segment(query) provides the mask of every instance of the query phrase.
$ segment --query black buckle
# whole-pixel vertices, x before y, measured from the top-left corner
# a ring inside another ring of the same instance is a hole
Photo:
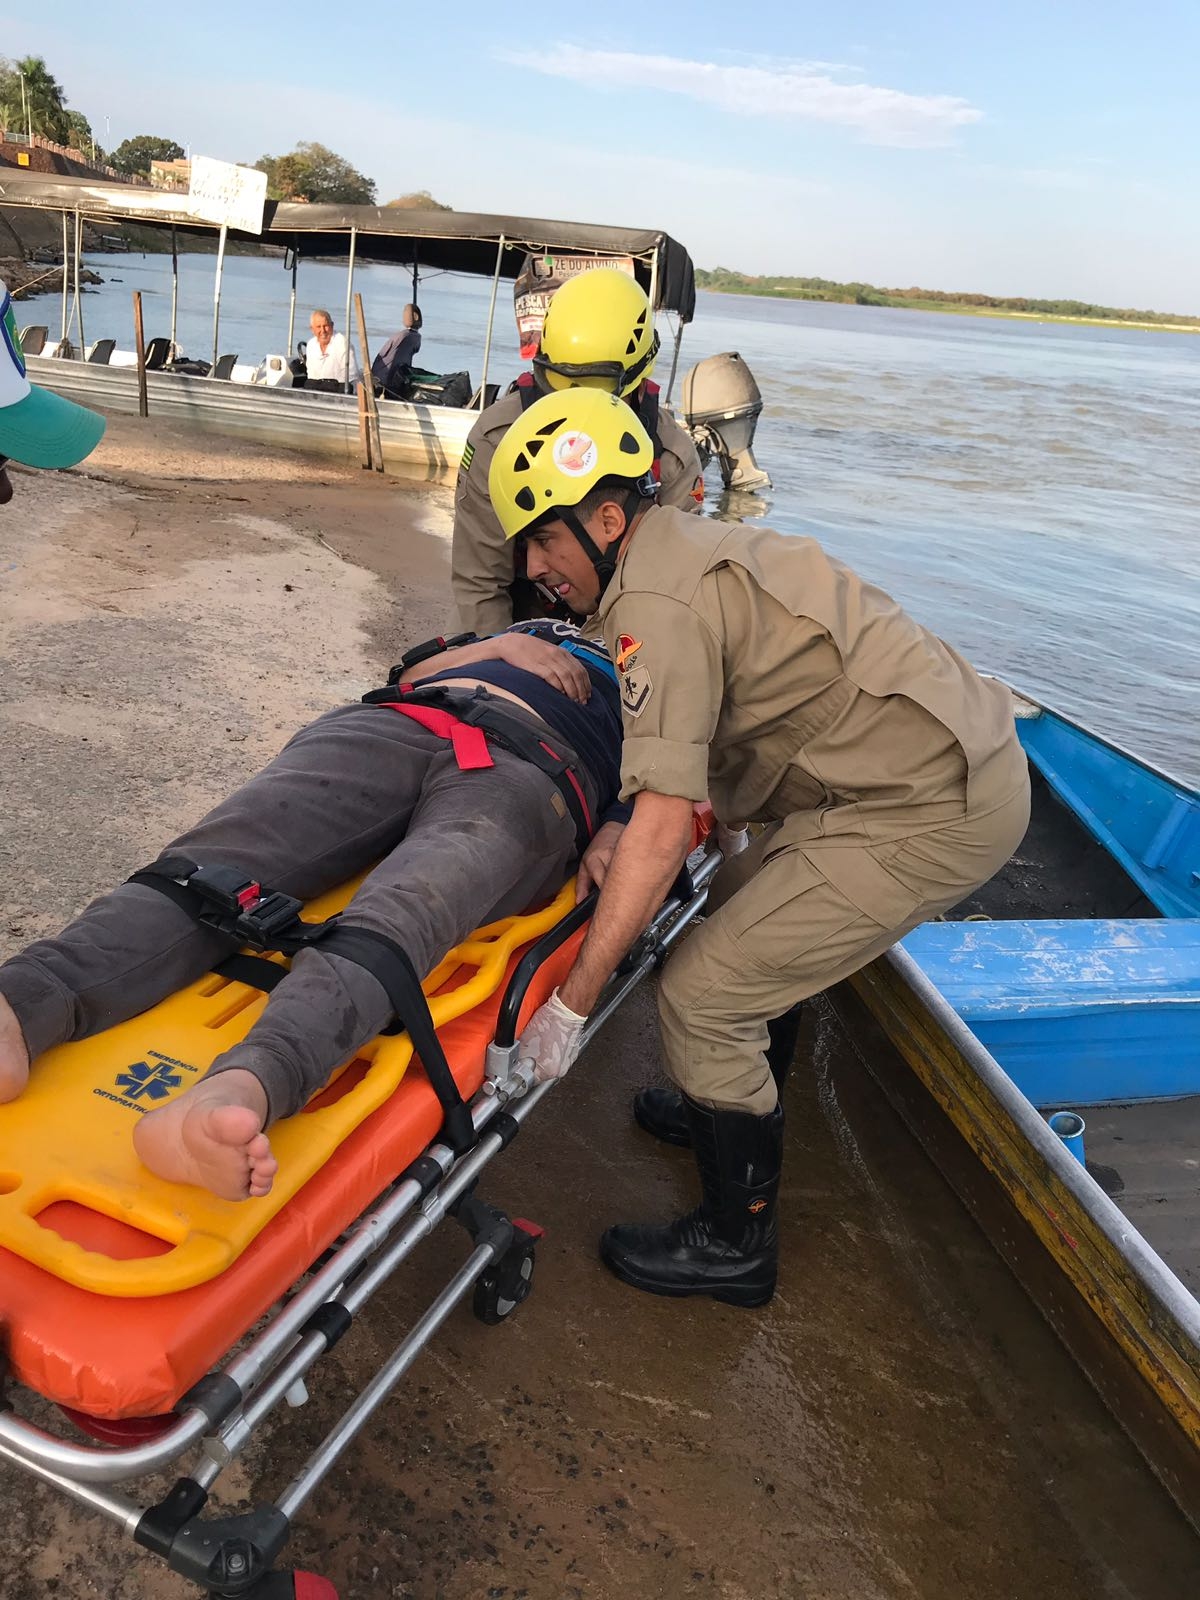
[[[237,869],[219,865],[200,866],[187,880],[187,886],[199,895],[203,903],[198,913],[201,920],[239,938],[243,943],[259,949],[276,949],[275,936],[298,921],[303,901],[277,891],[263,894],[261,885]]]

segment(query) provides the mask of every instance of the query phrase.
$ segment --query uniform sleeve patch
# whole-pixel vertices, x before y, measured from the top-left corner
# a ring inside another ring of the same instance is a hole
[[[631,666],[619,672],[620,691],[622,708],[631,717],[636,718],[642,713],[652,693],[653,687],[651,677],[647,668],[643,666]]]
[[[623,673],[636,665],[637,653],[642,649],[642,642],[627,633],[622,633],[617,637],[615,664],[619,673]]]
[[[473,444],[469,442],[465,446],[460,465],[460,470],[465,473],[469,471],[475,452],[475,448]]]

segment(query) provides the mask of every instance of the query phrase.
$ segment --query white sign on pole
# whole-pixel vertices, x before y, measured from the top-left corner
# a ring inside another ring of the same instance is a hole
[[[267,186],[266,174],[253,168],[201,156],[193,156],[190,165],[190,186],[186,208],[197,220],[226,225],[241,232],[261,234]]]

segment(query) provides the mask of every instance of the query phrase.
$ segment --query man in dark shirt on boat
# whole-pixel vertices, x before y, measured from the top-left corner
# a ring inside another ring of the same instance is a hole
[[[338,923],[394,941],[422,976],[476,927],[544,900],[558,890],[596,826],[617,815],[621,725],[615,673],[602,646],[585,643],[567,626],[544,621],[451,648],[413,651],[392,689],[331,711],[300,731],[265,769],[164,851],[152,868],[92,903],[58,938],[39,941],[0,967],[0,1100],[14,1099],[24,1087],[31,1061],[56,1044],[87,1037],[136,1014],[203,975],[239,943],[198,919],[186,868],[227,868],[251,883],[305,902],[367,872]],[[246,1039],[218,1058],[201,1081],[165,1106],[142,1116],[133,1133],[140,1157],[158,1175],[233,1199],[266,1194],[276,1170],[265,1129],[301,1108],[337,1067],[386,1025],[392,1010],[383,985],[366,967],[317,943],[301,950]]]
[[[420,308],[412,302],[404,306],[402,328],[387,340],[372,362],[372,377],[383,394],[398,398],[410,375],[412,366],[422,344],[421,329],[423,320]]]

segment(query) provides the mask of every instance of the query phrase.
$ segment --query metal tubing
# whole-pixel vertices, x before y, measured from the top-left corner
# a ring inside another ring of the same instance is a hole
[[[42,1481],[52,1484],[79,1503],[100,1512],[123,1526],[128,1533],[133,1533],[145,1511],[125,1497],[95,1488],[31,1462],[0,1442],[0,1457],[24,1468]]]
[[[479,411],[484,409],[495,312],[500,275],[504,252],[506,245],[505,236],[501,233],[498,246],[495,270],[492,282],[487,330],[483,355],[482,374],[479,390]]]
[[[357,226],[350,229],[350,243],[348,261],[348,271],[344,328],[344,336],[347,352],[347,370],[345,392],[350,394],[352,386],[350,381],[352,344],[351,335],[351,322],[353,287],[357,237]]]
[[[675,338],[670,373],[665,398],[666,402],[670,403],[678,365],[684,328],[685,324],[680,318]]]
[[[176,227],[172,223],[171,234],[172,278],[172,290],[170,336],[170,359],[175,359],[176,353],[177,312],[178,300],[178,260]]]
[[[68,272],[69,237],[68,222],[68,214],[65,209],[62,213],[62,270],[61,323],[60,344],[64,344],[68,334],[68,285],[69,281]]]
[[[492,1245],[485,1243],[478,1246],[397,1347],[390,1358],[354,1401],[276,1501],[277,1509],[290,1520],[391,1391],[454,1308],[466,1295],[496,1254]]]
[[[286,350],[288,360],[292,360],[295,325],[295,318],[297,291],[298,252],[293,245],[291,268],[291,283],[288,330]]]
[[[9,1413],[0,1413],[0,1452],[34,1471],[54,1473],[60,1469],[73,1481],[86,1484],[114,1483],[146,1475],[172,1463],[186,1450],[199,1441],[210,1425],[203,1413],[192,1407],[174,1428],[150,1443],[117,1450],[68,1444],[36,1425]]]
[[[220,230],[214,288],[213,336],[212,345],[212,366],[216,366],[218,359],[218,353],[220,302],[224,259],[228,228],[227,223],[222,223]]]
[[[75,216],[74,257],[74,285],[79,341],[79,358],[85,359],[85,342],[83,303],[81,279],[82,231],[81,214],[77,208]]]

